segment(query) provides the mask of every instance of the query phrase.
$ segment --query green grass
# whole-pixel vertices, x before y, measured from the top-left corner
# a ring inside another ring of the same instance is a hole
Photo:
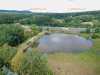
[[[81,33],[80,36],[87,38],[89,37],[89,34],[85,33]]]

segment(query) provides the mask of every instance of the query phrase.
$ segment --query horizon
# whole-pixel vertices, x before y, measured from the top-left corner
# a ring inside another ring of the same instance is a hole
[[[99,8],[100,4],[99,5],[100,1],[96,0],[91,0],[93,1],[89,0],[41,0],[43,1],[37,0],[38,1],[32,0],[10,0],[6,1],[8,0],[2,0],[4,1],[0,0],[0,9],[3,10],[15,10],[24,11],[22,10],[26,11],[24,10],[28,11],[37,12],[42,12],[47,13],[45,12],[50,13],[48,12],[55,13],[65,13],[69,12],[67,13],[72,12],[80,12],[89,11],[93,11],[100,10],[100,6]]]
[[[80,11],[76,11],[72,12],[74,11],[66,12],[47,12],[43,11],[45,12],[38,11],[40,12],[36,11],[26,10],[22,10],[10,9],[0,9],[2,11],[19,11],[19,12],[23,11],[24,12],[25,11],[33,13],[78,13],[91,12],[96,11],[100,11],[100,10],[92,10]]]

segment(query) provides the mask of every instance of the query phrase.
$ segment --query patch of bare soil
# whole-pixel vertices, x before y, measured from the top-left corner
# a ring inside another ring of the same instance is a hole
[[[55,74],[56,75],[95,75],[94,68],[92,68],[86,64],[82,63],[69,61],[67,62],[68,61],[65,62],[57,61],[53,59],[54,60],[50,59],[52,60],[49,60],[49,64],[51,68]]]

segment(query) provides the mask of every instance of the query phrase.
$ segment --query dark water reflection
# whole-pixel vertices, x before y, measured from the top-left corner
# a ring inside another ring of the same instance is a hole
[[[52,34],[43,36],[39,41],[38,49],[42,51],[43,52],[78,52],[87,50],[92,47],[92,41],[90,40],[88,40],[82,37],[75,35],[60,33],[54,33]]]

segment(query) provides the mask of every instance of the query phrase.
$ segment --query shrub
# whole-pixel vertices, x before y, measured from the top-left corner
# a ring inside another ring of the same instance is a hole
[[[32,25],[32,29],[33,35],[37,35],[41,30],[40,28],[35,25]]]
[[[2,68],[4,64],[4,62],[2,58],[0,58],[0,68]]]
[[[21,56],[16,56],[17,57],[17,61],[16,58],[14,61],[13,59],[12,65],[12,69],[16,72],[20,74],[18,75],[53,75],[52,71],[48,68],[47,59],[44,55],[36,51],[27,51],[26,53],[22,54],[19,55]],[[19,57],[20,60],[18,62],[18,57]]]
[[[6,43],[7,43],[12,46],[16,46],[25,40],[24,33],[24,29],[19,26],[15,25],[8,25],[2,24],[4,25],[0,25],[0,44],[2,45]]]
[[[100,33],[100,27],[99,27],[95,29],[96,34],[97,33]]]
[[[100,38],[100,34],[98,33],[94,33],[92,37],[93,39]]]
[[[0,75],[4,75],[1,70],[0,71]]]
[[[23,40],[24,40],[22,36],[17,34],[12,34],[11,35],[10,34],[8,38],[7,42],[8,40],[8,45],[12,46],[16,46],[23,42]]]
[[[9,47],[5,46],[3,47],[1,47],[0,50],[0,67],[4,66],[2,65],[8,66],[9,64],[9,62],[16,53],[16,49],[14,48]]]

